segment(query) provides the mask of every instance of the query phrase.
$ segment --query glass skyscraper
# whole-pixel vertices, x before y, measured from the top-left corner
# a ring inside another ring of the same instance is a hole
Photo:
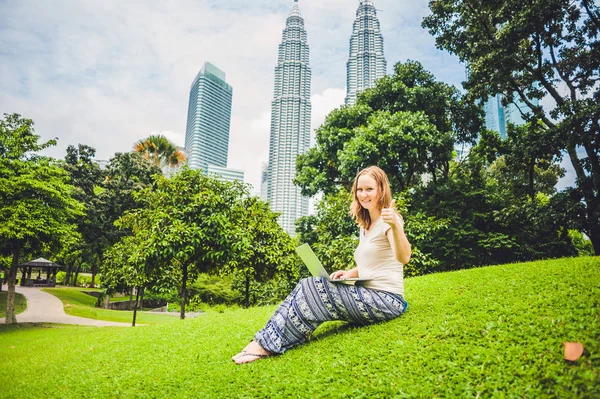
[[[244,171],[228,168],[218,166],[210,164],[209,163],[207,168],[206,173],[210,175],[215,175],[219,179],[229,181],[233,181],[238,180],[244,182]]]
[[[506,137],[506,128],[505,109],[501,102],[502,98],[501,94],[497,94],[496,96],[490,97],[484,105],[485,119],[485,124],[487,129],[492,130],[499,132],[501,137],[504,138]]]
[[[296,161],[297,156],[307,151],[310,143],[311,109],[311,71],[309,67],[309,48],[307,42],[307,34],[304,28],[304,21],[298,6],[298,0],[294,0],[293,8],[287,18],[278,54],[278,61],[275,70],[274,96],[271,106],[271,122],[268,173],[267,198],[272,210],[281,213],[279,220],[281,227],[291,235],[295,235],[295,220],[308,214],[309,199],[301,195],[300,188],[295,186],[292,181],[295,177]]]
[[[263,162],[261,168],[261,179],[260,194],[260,198],[264,201],[268,201],[268,163]]]
[[[383,37],[380,30],[380,24],[376,14],[376,10],[373,1],[367,0],[359,0],[359,4],[353,26],[352,35],[350,39],[349,58],[347,64],[347,92],[345,103],[352,106],[356,101],[357,94],[367,89],[375,86],[375,81],[386,75],[386,61],[384,57]]]
[[[505,139],[507,135],[507,124],[511,123],[518,126],[527,123],[522,116],[521,111],[525,113],[531,113],[531,109],[523,102],[517,93],[515,93],[513,99],[513,103],[509,103],[506,107],[502,103],[503,95],[499,94],[489,98],[483,107],[485,114],[485,124],[487,129],[499,132],[502,139]],[[530,100],[535,106],[539,105],[539,101],[532,97]]]
[[[225,80],[225,73],[207,61],[200,70],[193,82],[190,91],[185,144],[185,149],[188,164],[191,169],[199,169],[207,173],[209,165],[225,168],[227,164],[231,114],[232,94],[233,89]]]

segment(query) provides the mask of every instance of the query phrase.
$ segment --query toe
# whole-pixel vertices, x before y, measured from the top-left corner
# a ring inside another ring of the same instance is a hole
[[[237,365],[241,364],[250,363],[263,358],[267,357],[268,356],[253,354],[245,353],[233,360]]]

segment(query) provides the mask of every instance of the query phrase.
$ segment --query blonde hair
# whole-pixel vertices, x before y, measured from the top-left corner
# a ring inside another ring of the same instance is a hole
[[[372,177],[375,181],[379,190],[379,197],[377,200],[378,209],[390,207],[392,200],[391,190],[388,178],[385,172],[380,168],[376,166],[370,166],[360,171],[355,178],[352,187],[353,201],[350,208],[350,214],[355,220],[357,224],[367,230],[371,227],[372,221],[368,210],[362,207],[357,197],[357,189],[359,177],[365,175]]]

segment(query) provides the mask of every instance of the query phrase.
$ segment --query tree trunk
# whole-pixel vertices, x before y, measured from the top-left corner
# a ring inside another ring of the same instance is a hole
[[[245,308],[248,308],[249,306],[249,285],[250,279],[248,274],[246,271],[245,280]]]
[[[530,198],[533,202],[535,199],[535,188],[534,184],[535,168],[535,160],[532,160],[528,166],[528,189]]]
[[[569,143],[567,150],[578,179],[578,183],[577,186],[583,195],[586,208],[586,220],[584,226],[586,233],[588,233],[594,249],[595,255],[600,255],[600,228],[599,224],[600,210],[598,204],[599,201],[598,194],[595,194],[593,188],[594,184],[600,177],[600,176],[594,176],[586,177],[581,161],[578,156],[574,145]],[[589,181],[593,178],[593,182]]]
[[[20,247],[16,248],[13,248],[13,257],[11,266],[8,275],[7,298],[6,315],[5,324],[13,324],[17,323],[14,306],[15,300],[15,283],[18,267],[18,263],[20,252]]]
[[[69,286],[72,272],[73,267],[73,263],[68,262],[70,263],[67,264],[67,268],[65,272],[65,276],[63,282],[63,283],[65,286]]]
[[[95,267],[92,267],[92,272],[91,287],[95,287],[95,278],[96,276]]]
[[[591,241],[596,255],[600,254],[600,226],[596,225],[591,227],[590,232],[590,239]]]
[[[586,222],[589,233],[589,237],[592,243],[594,249],[595,255],[600,255],[600,227],[599,223],[600,217],[600,210],[598,194],[594,193],[594,190],[588,188],[584,188],[590,192],[589,197],[593,198],[590,202],[586,201],[587,215]],[[599,175],[596,179],[600,179]]]
[[[185,319],[185,307],[187,300],[187,289],[186,287],[188,275],[188,267],[186,264],[183,268],[183,278],[182,285],[181,300],[182,298],[181,304],[180,319]]]
[[[140,293],[140,291],[138,287],[136,290],[136,299],[133,311],[133,314],[132,327],[135,327],[137,312],[139,299]]]
[[[75,269],[75,271],[72,276],[72,282],[71,286],[75,287],[77,286],[77,282],[78,276],[82,261],[81,260]]]

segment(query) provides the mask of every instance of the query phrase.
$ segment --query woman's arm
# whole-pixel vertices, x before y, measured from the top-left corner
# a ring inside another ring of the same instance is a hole
[[[386,234],[394,253],[395,257],[399,262],[403,264],[407,264],[410,260],[411,254],[411,245],[408,240],[404,232],[403,223],[399,223],[392,225]]]
[[[411,255],[411,246],[404,232],[404,222],[402,218],[395,209],[393,200],[390,207],[382,209],[381,214],[383,221],[391,227],[386,233],[386,235],[394,253],[395,257],[400,263],[405,264],[409,262]]]
[[[358,268],[356,267],[354,268],[346,271],[342,270],[339,270],[335,272],[331,273],[330,278],[333,279],[341,279],[354,278],[358,278]]]

